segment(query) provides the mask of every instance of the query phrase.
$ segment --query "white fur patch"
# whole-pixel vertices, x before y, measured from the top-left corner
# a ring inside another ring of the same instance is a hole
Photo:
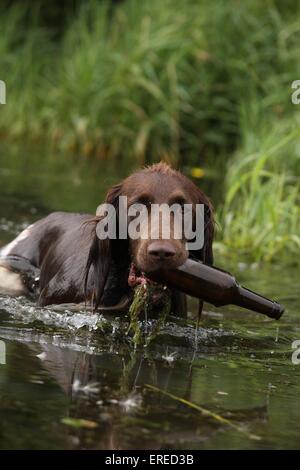
[[[0,266],[0,293],[2,294],[15,295],[21,295],[25,293],[26,291],[25,287],[19,274],[13,272],[6,268],[2,266]]]
[[[0,256],[5,256],[9,255],[19,242],[25,239],[30,235],[33,224],[32,224],[25,229],[11,242],[5,246],[0,250]]]

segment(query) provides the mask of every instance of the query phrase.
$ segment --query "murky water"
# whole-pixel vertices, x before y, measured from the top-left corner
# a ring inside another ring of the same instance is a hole
[[[193,323],[168,322],[153,345],[146,350],[135,351],[125,333],[124,319],[106,317],[86,311],[82,305],[66,305],[53,308],[38,308],[29,299],[0,297],[0,448],[55,449],[91,448],[95,449],[178,448],[183,449],[300,448],[300,366],[292,363],[292,342],[300,339],[299,270],[283,269],[279,266],[229,266],[219,259],[217,264],[234,272],[243,284],[285,304],[288,311],[279,323],[234,307],[218,309],[207,306],[197,336]],[[1,147],[0,166],[0,239],[2,245],[30,222],[53,210],[93,211],[103,197],[105,189],[130,169],[120,168],[117,174],[104,163],[100,168],[81,160],[71,167],[65,158],[41,156],[34,153]],[[196,302],[190,301],[190,312],[196,311]]]

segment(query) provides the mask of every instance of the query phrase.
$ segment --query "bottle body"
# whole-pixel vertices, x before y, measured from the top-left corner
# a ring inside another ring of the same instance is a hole
[[[276,319],[280,318],[284,311],[283,307],[279,304],[268,299],[239,285],[234,276],[227,272],[215,267],[206,265],[198,261],[188,260],[182,265],[175,269],[150,273],[149,277],[158,282],[164,283],[170,287],[174,287],[190,295],[201,299],[218,307],[231,304],[237,305],[266,315],[272,318]]]

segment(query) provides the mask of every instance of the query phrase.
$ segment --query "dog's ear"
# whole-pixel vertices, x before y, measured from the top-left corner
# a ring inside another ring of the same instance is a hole
[[[118,208],[118,204],[119,198],[122,194],[122,183],[120,183],[110,188],[106,194],[105,203],[112,204],[116,209]]]
[[[204,239],[203,248],[198,251],[193,253],[193,256],[207,264],[212,265],[213,263],[213,249],[214,227],[215,223],[214,218],[214,211],[213,206],[211,202],[207,196],[197,187],[197,204],[204,204]]]
[[[97,225],[103,217],[97,215],[92,221],[94,222],[93,239],[90,248],[85,273],[85,288],[86,298],[92,298],[94,308],[96,308],[101,304],[107,305],[107,303],[116,304],[126,289],[127,285],[127,279],[125,272],[129,265],[128,254],[128,240],[118,240],[118,232],[116,239],[99,239],[97,235]],[[122,193],[122,183],[110,188],[106,196],[105,203],[110,204],[115,208],[116,219],[115,223],[118,231],[119,207],[119,197]],[[124,270],[124,276],[119,275]]]

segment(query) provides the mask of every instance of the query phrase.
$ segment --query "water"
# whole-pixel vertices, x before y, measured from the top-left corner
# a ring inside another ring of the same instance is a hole
[[[300,338],[299,272],[295,269],[284,270],[279,266],[231,266],[220,259],[217,264],[234,272],[243,284],[285,304],[288,311],[280,322],[233,307],[218,309],[207,306],[196,338],[193,323],[168,322],[153,345],[145,351],[135,351],[125,333],[124,319],[106,317],[86,311],[83,305],[65,305],[54,308],[38,308],[29,299],[0,297],[0,448],[53,449],[148,449],[172,448],[189,449],[256,449],[300,448],[300,366],[292,363],[292,342]],[[0,236],[2,245],[27,224],[52,210],[62,209],[92,212],[103,197],[106,188],[128,172],[130,168],[109,169],[104,162],[100,168],[81,160],[71,167],[66,158],[49,156],[18,149],[2,147],[0,159]],[[196,312],[196,301],[190,301],[190,312]],[[192,408],[189,403],[199,405],[199,410]]]

